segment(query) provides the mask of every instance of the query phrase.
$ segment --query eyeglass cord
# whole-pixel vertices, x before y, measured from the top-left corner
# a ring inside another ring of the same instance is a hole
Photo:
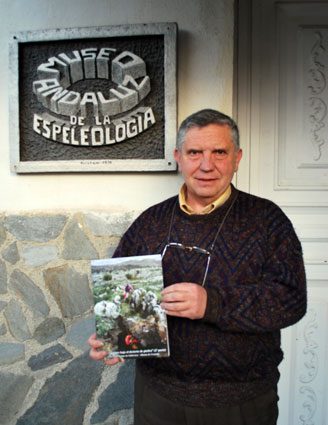
[[[209,249],[208,250],[210,254],[208,257],[205,273],[202,285],[204,287],[206,279],[210,261],[213,248],[214,248],[215,243],[228,216],[237,198],[238,194],[236,191],[236,194],[225,214],[219,226],[211,245]],[[170,242],[171,232],[173,224],[176,208],[176,207],[178,203],[178,199],[177,199],[172,210],[171,218],[169,228],[167,240],[167,244],[171,243]]]
[[[221,223],[216,233],[212,243],[208,251],[212,252],[213,249],[218,236],[219,235],[227,217],[229,214],[237,198],[238,194],[237,192],[225,214]],[[169,228],[167,239],[167,243],[170,243],[170,238],[174,219],[176,207],[178,203],[178,198],[175,203],[171,214],[171,218]]]

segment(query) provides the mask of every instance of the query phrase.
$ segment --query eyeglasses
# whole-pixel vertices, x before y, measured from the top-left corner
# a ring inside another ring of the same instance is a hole
[[[210,262],[211,258],[211,251],[195,246],[188,246],[181,243],[173,242],[168,242],[165,246],[162,253],[162,258],[163,258],[168,248],[171,247],[186,251],[190,253],[195,252],[205,255],[207,255],[207,261],[204,276],[202,282],[202,286],[204,287],[207,277]]]
[[[162,260],[168,248],[171,247],[179,249],[186,251],[190,253],[195,252],[205,255],[207,255],[207,261],[204,276],[202,282],[202,286],[204,287],[207,277],[212,252],[214,248],[217,239],[225,222],[225,221],[231,210],[237,198],[238,193],[237,191],[221,222],[218,228],[209,250],[204,249],[196,246],[188,246],[181,243],[174,242],[170,242],[171,233],[172,229],[175,212],[178,202],[178,198],[173,207],[171,217],[167,239],[167,242],[163,250],[162,255]]]

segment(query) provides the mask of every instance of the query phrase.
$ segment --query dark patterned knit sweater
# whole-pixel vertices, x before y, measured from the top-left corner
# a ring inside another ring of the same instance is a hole
[[[168,317],[169,337],[171,354],[169,358],[137,359],[137,366],[141,373],[146,376],[152,389],[174,402],[196,407],[214,407],[239,403],[253,398],[274,387],[279,379],[278,366],[283,356],[280,346],[280,329],[296,323],[306,312],[306,285],[301,246],[290,222],[281,209],[271,202],[239,191],[232,187],[232,194],[226,203],[209,215],[187,215],[178,206],[175,210],[170,241],[206,248],[210,247],[220,224],[233,199],[237,197],[215,243],[205,287],[208,297],[205,316],[202,320]],[[167,240],[172,211],[179,198],[173,197],[146,210],[131,226],[123,237],[115,253],[115,257],[162,253]],[[190,253],[169,247],[163,260],[165,286],[180,282],[201,283],[206,268],[206,256],[196,252]]]

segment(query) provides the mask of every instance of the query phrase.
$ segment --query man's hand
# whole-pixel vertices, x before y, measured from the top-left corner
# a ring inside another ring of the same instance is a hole
[[[162,298],[161,307],[165,310],[168,315],[180,317],[185,317],[191,319],[200,319],[204,317],[207,303],[207,292],[202,286],[192,283],[183,282],[175,284],[169,286],[162,291]]]
[[[88,340],[88,344],[92,347],[89,354],[92,359],[97,360],[103,360],[105,364],[110,365],[114,365],[120,362],[124,363],[124,359],[118,358],[104,359],[109,354],[104,350],[97,350],[103,346],[102,342],[96,338],[96,334],[95,333],[90,336]]]

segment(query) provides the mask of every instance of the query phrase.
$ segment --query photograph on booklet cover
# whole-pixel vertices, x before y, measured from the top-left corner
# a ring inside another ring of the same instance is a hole
[[[108,357],[120,357],[124,358],[135,357],[164,357],[169,356],[168,336],[166,312],[160,307],[161,293],[163,289],[163,277],[161,255],[138,256],[95,260],[91,260],[91,273],[94,301],[94,311],[97,337],[104,342],[104,348],[108,353]]]

